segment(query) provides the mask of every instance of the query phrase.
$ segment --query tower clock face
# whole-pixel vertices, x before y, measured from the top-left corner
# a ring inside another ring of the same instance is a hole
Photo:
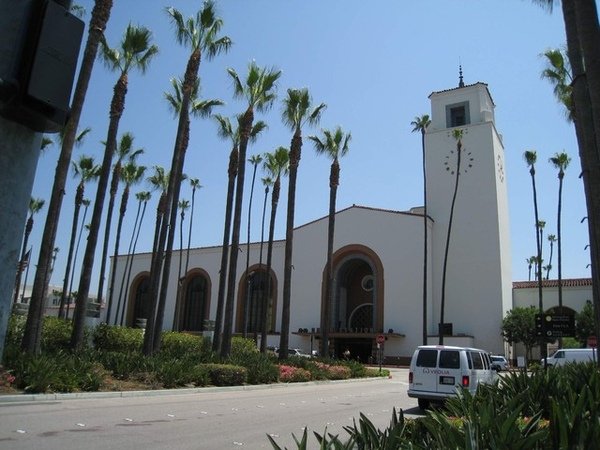
[[[503,182],[504,180],[504,170],[502,157],[501,155],[497,155],[497,170],[500,181]]]

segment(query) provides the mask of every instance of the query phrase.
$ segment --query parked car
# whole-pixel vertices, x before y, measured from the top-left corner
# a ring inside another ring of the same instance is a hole
[[[556,367],[564,365],[568,363],[574,363],[579,362],[583,363],[597,361],[597,357],[598,357],[596,349],[588,348],[579,348],[577,349],[562,349],[558,350],[551,356],[547,358],[547,365]],[[540,364],[544,365],[544,360],[542,359]]]
[[[431,401],[441,402],[450,397],[456,396],[460,388],[465,389],[474,394],[479,384],[486,383],[490,384],[495,382],[498,377],[497,373],[493,368],[489,353],[481,349],[450,346],[428,345],[418,347],[412,357],[409,372],[409,383],[408,396],[418,399],[418,404],[421,409],[427,409]]]
[[[290,357],[295,356],[309,358],[312,356],[308,354],[299,349],[295,348],[288,348],[288,356]],[[276,355],[279,355],[279,348],[275,348],[274,352],[275,350]]]
[[[492,368],[498,372],[508,370],[509,366],[508,362],[504,356],[495,355],[491,355],[492,367]]]

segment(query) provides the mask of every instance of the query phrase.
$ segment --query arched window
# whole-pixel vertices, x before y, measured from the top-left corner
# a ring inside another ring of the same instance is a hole
[[[202,275],[195,275],[186,283],[183,313],[181,317],[181,331],[202,331],[206,312],[206,307],[208,287],[207,279]]]
[[[256,266],[248,272],[248,277],[242,277],[240,284],[236,323],[236,328],[238,332],[244,332],[244,328],[247,333],[260,333],[263,328],[262,326],[265,309],[267,307],[267,332],[272,332],[275,326],[276,298],[276,280],[272,272],[269,284],[266,269]],[[267,290],[271,292],[267,296]]]

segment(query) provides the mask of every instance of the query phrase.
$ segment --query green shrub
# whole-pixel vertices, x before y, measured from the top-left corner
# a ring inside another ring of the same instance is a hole
[[[252,384],[266,384],[276,382],[278,378],[279,372],[277,366],[272,358],[257,351],[252,350],[248,351],[240,351],[235,354],[233,354],[228,358],[227,363],[247,368],[247,383]]]
[[[70,348],[70,344],[72,331],[72,322],[70,321],[48,316],[43,319],[42,335],[41,340],[41,345],[42,351],[47,351],[51,352],[61,350],[65,350]]]
[[[206,386],[210,384],[211,380],[208,368],[202,364],[198,364],[191,368],[190,378],[192,383],[196,386]]]
[[[216,386],[232,386],[245,384],[247,380],[247,371],[245,367],[228,364],[203,364],[202,366],[206,369],[211,383]]]
[[[124,380],[134,378],[136,374],[148,371],[148,362],[146,357],[142,354],[138,352],[125,353],[112,351],[103,351],[97,353],[97,359],[104,367],[106,369],[112,373],[113,377]]]
[[[143,330],[138,328],[134,328],[115,326],[111,326],[102,322],[93,330],[93,340],[94,346],[97,350],[122,352],[127,353],[135,352],[141,350],[143,342]]]
[[[14,314],[11,314],[9,318],[6,335],[5,342],[5,346],[7,347],[10,345],[20,346],[24,332],[27,316]]]
[[[161,336],[161,346],[160,353],[168,357],[175,358],[181,358],[196,359],[196,362],[206,362],[210,360],[212,355],[210,340],[201,336],[192,335],[187,333],[164,331]]]
[[[230,357],[235,358],[246,356],[246,355],[259,353],[259,350],[256,346],[255,342],[251,339],[239,337],[236,336],[231,338],[231,346]]]
[[[191,371],[189,365],[184,361],[176,359],[162,359],[156,364],[155,371],[156,378],[166,389],[183,386],[193,382],[193,371]]]

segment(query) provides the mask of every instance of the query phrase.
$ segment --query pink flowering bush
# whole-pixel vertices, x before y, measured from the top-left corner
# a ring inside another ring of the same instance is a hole
[[[350,368],[346,366],[340,365],[332,365],[320,362],[315,362],[314,364],[318,371],[325,374],[324,378],[332,380],[348,379],[351,378],[352,372]]]
[[[279,365],[279,378],[280,382],[303,382],[310,381],[312,377],[310,372],[307,370],[302,368],[281,364],[283,365]]]
[[[10,388],[11,387],[15,380],[15,376],[14,376],[8,371],[7,371],[0,366],[0,387]]]

